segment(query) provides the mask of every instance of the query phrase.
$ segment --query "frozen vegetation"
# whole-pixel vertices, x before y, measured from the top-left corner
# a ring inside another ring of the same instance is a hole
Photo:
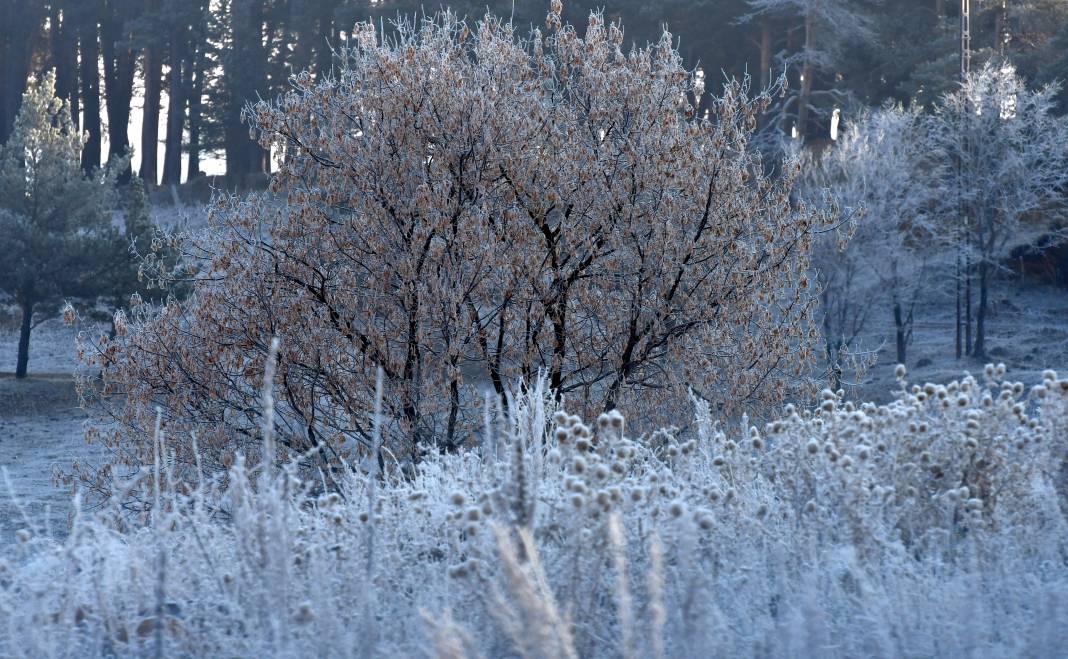
[[[160,490],[172,467],[170,438],[157,435],[158,464],[127,484],[157,499],[151,513],[133,520],[117,506],[93,515],[79,514],[66,541],[52,543],[35,532],[32,517],[0,569],[1,652],[46,656],[164,653],[168,656],[686,656],[1054,656],[1063,649],[1068,581],[1066,498],[1056,485],[1068,435],[1068,381],[1049,371],[1034,388],[1005,379],[1002,367],[989,366],[985,373],[944,384],[906,385],[885,405],[853,404],[826,390],[815,410],[786,407],[778,419],[759,427],[721,427],[700,404],[687,437],[666,431],[635,438],[617,412],[588,424],[559,410],[542,385],[513,397],[508,416],[486,426],[476,451],[428,457],[413,477],[399,475],[390,459],[346,472],[337,489],[300,477],[295,464],[251,471],[240,458],[225,477],[203,478],[184,491]]]

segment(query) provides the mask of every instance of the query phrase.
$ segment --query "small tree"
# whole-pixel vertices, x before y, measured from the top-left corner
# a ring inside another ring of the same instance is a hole
[[[856,220],[853,236],[844,249],[837,249],[837,239],[818,250],[815,260],[824,284],[825,314],[851,319],[836,333],[825,325],[825,342],[836,335],[854,338],[863,328],[868,303],[886,303],[886,318],[892,319],[897,363],[906,363],[907,347],[911,343],[916,299],[924,284],[921,273],[937,250],[933,249],[937,232],[930,213],[933,191],[930,183],[926,129],[921,112],[892,105],[862,114],[846,126],[838,140],[817,158],[811,157],[805,168],[810,197],[832,194],[841,208],[842,221]]]
[[[342,53],[337,78],[313,84],[310,74],[295,76],[293,92],[247,111],[263,145],[283,152],[284,161],[272,185],[283,197],[220,198],[212,214],[215,232],[183,243],[199,270],[188,302],[170,301],[159,311],[142,306],[125,336],[99,347],[104,389],[124,392],[113,409],[121,430],[108,440],[134,462],[150,455],[145,439],[158,405],[176,443],[196,430],[205,465],[224,466],[239,448],[259,441],[261,380],[272,337],[280,336],[274,416],[280,446],[299,452],[317,449],[330,458],[371,442],[365,415],[374,402],[376,371],[383,372],[387,448],[413,461],[430,445],[449,451],[481,432],[484,391],[505,397],[510,383],[546,375],[554,391],[588,415],[621,405],[635,412],[635,423],[657,424],[688,404],[691,392],[730,412],[780,399],[795,384],[803,385],[817,331],[809,322],[813,299],[805,278],[812,232],[823,216],[794,210],[788,197],[797,169],[778,182],[762,178],[762,165],[747,143],[763,101],[749,101],[741,84],[729,84],[706,118],[693,110],[701,91],[666,33],[657,44],[623,53],[623,31],[593,13],[584,37],[562,21],[555,1],[548,33],[517,40],[510,24],[489,16],[473,30],[444,13],[417,26],[401,23],[396,40],[383,40],[371,24],[357,27],[352,49]]]
[[[977,271],[979,291],[972,356],[984,356],[990,277],[999,267],[1011,240],[1022,244],[1054,229],[1053,219],[1063,211],[1064,187],[1068,181],[1068,122],[1053,115],[1056,86],[1029,91],[1012,66],[988,64],[969,76],[958,91],[943,97],[930,121],[933,148],[941,155],[938,176],[944,217],[952,223],[947,232],[961,237]]]
[[[55,73],[48,73],[37,80],[32,80],[24,96],[11,138],[0,149],[0,293],[18,305],[22,315],[15,377],[27,376],[30,338],[36,313],[54,311],[63,297],[93,298],[97,293],[101,273],[113,266],[119,233],[111,226],[109,208],[114,182],[102,171],[88,178],[80,168],[80,156],[84,138],[72,127],[69,108],[55,94]]]

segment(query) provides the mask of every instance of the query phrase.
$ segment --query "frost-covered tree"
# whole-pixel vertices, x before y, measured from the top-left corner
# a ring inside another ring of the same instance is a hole
[[[892,320],[897,363],[905,363],[908,346],[912,338],[915,302],[924,282],[922,276],[926,264],[936,253],[931,211],[933,192],[924,159],[929,157],[923,115],[918,110],[892,105],[864,113],[846,125],[838,139],[817,157],[809,156],[805,166],[809,195],[834,195],[842,222],[853,224],[852,238],[839,250],[837,240],[824,240],[815,262],[823,282],[824,314],[850,320],[833,332],[825,320],[825,341],[838,341],[840,349],[864,329],[861,321],[867,319],[868,302],[885,306],[885,319]]]
[[[97,349],[104,358],[103,387],[125,394],[113,411],[122,424],[112,440],[132,461],[145,458],[156,404],[169,428],[196,431],[208,466],[226,465],[240,447],[259,437],[258,390],[271,338],[281,337],[275,417],[280,446],[341,456],[372,440],[362,414],[372,406],[376,370],[384,373],[387,446],[400,458],[415,461],[429,445],[449,451],[481,434],[483,392],[504,396],[509,382],[546,374],[551,388],[577,408],[593,413],[625,405],[635,410],[634,424],[658,424],[671,409],[688,409],[690,392],[728,411],[781,399],[805,374],[818,333],[810,322],[809,247],[823,214],[796,211],[789,200],[797,169],[770,181],[748,143],[763,101],[747,99],[743,86],[729,83],[707,117],[694,111],[698,78],[685,69],[668,33],[653,45],[624,52],[622,28],[592,13],[584,36],[560,20],[560,2],[553,2],[547,29],[518,40],[509,24],[489,16],[473,28],[444,13],[416,25],[402,24],[395,39],[384,39],[372,25],[360,25],[339,61],[337,78],[318,82],[302,73],[284,98],[247,109],[261,143],[285,156],[272,188],[285,202],[269,196],[218,200],[210,236],[183,243],[201,269],[189,301],[137,311],[126,335]],[[183,443],[189,433],[171,431]]]
[[[1064,207],[1064,186],[1068,181],[1068,123],[1053,115],[1056,87],[1050,86],[1035,90],[1028,89],[1011,65],[987,65],[967,78],[958,91],[943,97],[931,118],[929,129],[933,147],[940,156],[937,174],[943,206],[942,215],[950,221],[949,233],[959,236],[973,263],[979,290],[972,355],[984,356],[990,279],[1000,266],[1006,250],[1014,244],[1022,244],[1054,229]]]
[[[107,212],[114,181],[100,172],[87,177],[79,166],[84,137],[73,128],[67,104],[55,96],[55,73],[48,73],[38,80],[32,80],[25,94],[9,141],[0,148],[0,294],[18,305],[22,317],[15,377],[26,377],[31,333],[36,313],[55,310],[62,297],[93,297],[99,293],[101,274],[113,268],[118,233],[111,227],[111,215]]]

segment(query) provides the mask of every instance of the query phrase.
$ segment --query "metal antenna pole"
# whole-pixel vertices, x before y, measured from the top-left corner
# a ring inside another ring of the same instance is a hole
[[[998,43],[999,53],[1003,58],[1006,54],[1007,48],[1012,38],[1012,34],[1009,19],[1008,0],[1001,0],[1000,30],[998,36]]]
[[[971,55],[970,11],[971,0],[961,0],[960,23],[960,36],[961,40],[960,49],[960,68],[961,82],[963,82],[970,71]]]
[[[958,359],[966,352],[971,352],[970,301],[970,285],[962,292],[962,280],[966,274],[970,275],[970,259],[966,254],[965,245],[968,235],[966,210],[963,197],[964,179],[963,163],[966,146],[964,135],[965,115],[966,109],[962,105],[960,121],[961,136],[960,153],[958,160],[959,237],[956,259],[956,313],[955,352]],[[961,0],[960,9],[960,82],[963,86],[970,71],[971,55],[970,10],[970,0]],[[967,310],[962,314],[962,294],[967,296]],[[962,335],[967,332],[967,342],[962,341]]]

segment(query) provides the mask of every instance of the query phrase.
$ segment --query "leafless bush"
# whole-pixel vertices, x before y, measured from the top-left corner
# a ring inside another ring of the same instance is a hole
[[[308,74],[295,76],[291,93],[247,109],[254,135],[285,158],[268,194],[215,200],[211,232],[174,241],[196,270],[190,299],[136,309],[116,339],[86,346],[87,360],[104,368],[98,391],[118,425],[104,437],[126,463],[143,463],[157,405],[180,458],[191,465],[189,435],[196,432],[206,468],[225,469],[241,448],[257,441],[261,422],[256,393],[271,339],[279,336],[275,422],[279,447],[293,455],[318,447],[318,457],[334,464],[353,454],[366,455],[371,431],[361,419],[371,403],[376,369],[385,374],[385,450],[412,465],[429,446],[455,450],[479,432],[484,391],[503,398],[507,382],[547,374],[550,387],[586,415],[626,405],[638,425],[660,423],[686,407],[690,391],[728,413],[777,400],[804,380],[818,333],[809,320],[813,302],[806,276],[811,236],[824,217],[788,201],[797,170],[769,181],[747,143],[766,98],[748,99],[745,84],[729,83],[707,117],[694,116],[700,81],[685,69],[668,33],[658,43],[624,53],[622,28],[593,13],[582,37],[552,9],[547,30],[517,40],[510,25],[489,16],[472,29],[446,12],[417,25],[401,23],[396,39],[388,40],[361,24],[335,78],[313,85]]]

